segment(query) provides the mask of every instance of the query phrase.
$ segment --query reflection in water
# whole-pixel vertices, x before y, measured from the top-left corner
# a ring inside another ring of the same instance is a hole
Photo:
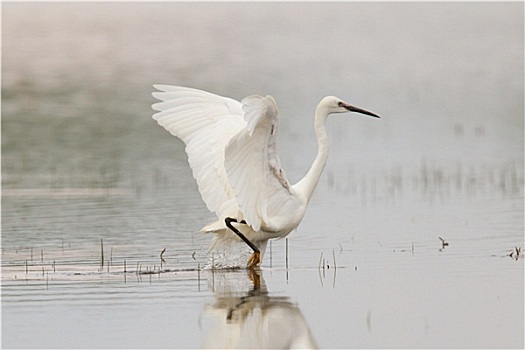
[[[214,271],[208,280],[211,288],[214,292],[216,302],[212,305],[207,305],[205,309],[206,314],[212,317],[214,323],[203,344],[203,348],[318,348],[307,323],[298,306],[289,301],[287,297],[276,297],[269,294],[260,271],[241,271]]]

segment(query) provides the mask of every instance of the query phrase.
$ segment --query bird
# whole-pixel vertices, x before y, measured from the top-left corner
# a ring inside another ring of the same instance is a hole
[[[332,114],[353,112],[376,118],[381,116],[364,109],[353,106],[334,96],[327,96],[319,102],[314,115],[314,125],[318,146],[317,155],[305,176],[295,184],[290,183],[282,166],[277,151],[278,108],[272,96],[251,95],[239,101],[194,88],[155,84],[152,96],[160,101],[151,106],[157,113],[152,115],[159,125],[184,142],[189,164],[200,194],[208,209],[216,214],[217,220],[203,227],[200,231],[215,234],[210,250],[219,243],[235,239],[244,241],[253,251],[247,262],[247,269],[260,268],[268,240],[285,237],[300,225],[327,161],[329,148],[326,126],[327,117]]]

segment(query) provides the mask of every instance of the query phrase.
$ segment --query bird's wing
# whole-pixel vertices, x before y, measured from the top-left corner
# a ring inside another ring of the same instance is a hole
[[[237,101],[199,90],[181,87],[161,85],[154,85],[161,92],[154,92],[153,96],[162,101],[151,106],[160,113],[153,114],[154,119],[163,127],[186,144],[186,150],[193,175],[197,182],[200,193],[209,210],[222,217],[227,203],[231,204],[233,197],[224,166],[224,150],[231,138],[242,129],[245,129],[247,124],[243,117],[242,105]]]
[[[276,150],[276,135],[278,122],[277,113],[277,107],[272,97],[251,96],[242,100],[247,127],[238,132],[230,141],[226,147],[225,154],[225,165],[227,176],[245,220],[256,232],[262,227],[267,230],[278,229],[279,220],[290,221],[282,215],[291,214],[288,210],[281,210],[288,206],[294,209],[298,202],[293,194],[289,183],[281,167],[281,163]]]

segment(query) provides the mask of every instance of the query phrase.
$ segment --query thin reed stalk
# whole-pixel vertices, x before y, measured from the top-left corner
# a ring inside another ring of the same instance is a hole
[[[104,252],[103,245],[103,241],[102,237],[100,241],[101,257],[101,267],[104,267]]]

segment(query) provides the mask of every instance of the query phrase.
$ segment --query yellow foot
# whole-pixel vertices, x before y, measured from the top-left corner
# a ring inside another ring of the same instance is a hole
[[[261,262],[260,257],[260,252],[254,252],[248,260],[247,268],[249,269],[253,269]]]

